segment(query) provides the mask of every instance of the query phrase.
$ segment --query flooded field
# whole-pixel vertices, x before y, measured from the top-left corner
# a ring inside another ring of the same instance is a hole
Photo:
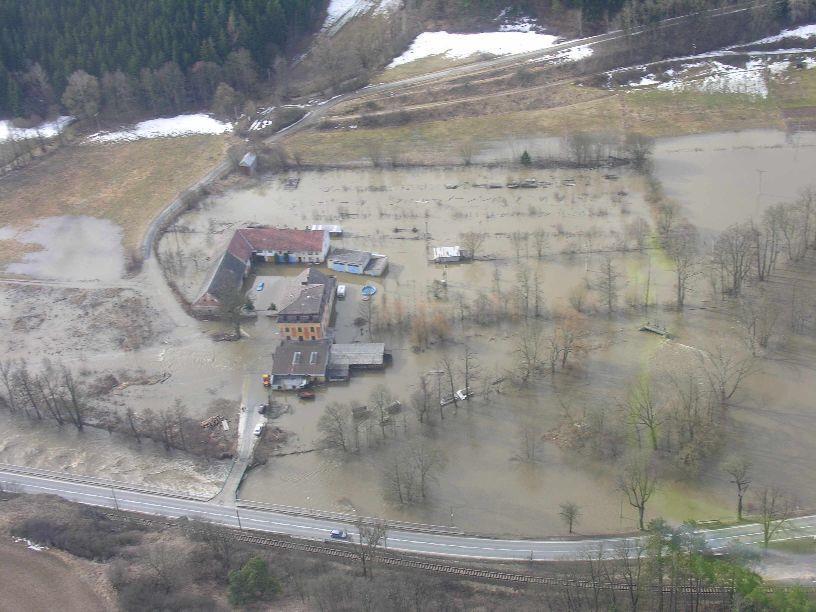
[[[336,274],[348,287],[348,297],[337,304],[335,325],[338,342],[385,341],[394,361],[384,372],[355,373],[349,383],[322,387],[312,402],[281,393],[277,402],[289,408],[273,423],[291,434],[280,454],[249,473],[239,494],[245,499],[455,526],[472,531],[534,535],[560,533],[559,505],[570,500],[582,507],[582,534],[634,529],[635,513],[615,487],[623,459],[634,440],[622,433],[608,458],[571,447],[566,440],[603,414],[611,431],[627,430],[627,388],[649,373],[660,396],[668,393],[677,374],[700,368],[700,353],[721,346],[744,352],[730,306],[713,293],[704,275],[695,280],[683,312],[673,310],[675,276],[671,262],[650,238],[655,225],[644,178],[623,170],[531,170],[479,168],[303,172],[295,190],[275,176],[211,197],[181,217],[158,244],[162,265],[186,299],[193,299],[236,227],[252,223],[301,228],[313,223],[338,223],[345,231],[331,245],[372,251],[389,256],[389,272],[381,278]],[[34,227],[29,238],[45,248],[19,264],[18,272],[39,280],[0,283],[0,351],[6,359],[26,359],[35,370],[45,357],[96,378],[109,374],[131,384],[104,397],[122,415],[126,409],[161,411],[178,399],[193,419],[223,414],[234,426],[244,385],[261,395],[260,374],[268,369],[280,336],[268,316],[245,321],[241,342],[216,342],[211,338],[225,325],[190,319],[167,287],[154,258],[137,277],[124,279],[120,233],[107,221],[55,218]],[[779,483],[796,492],[802,506],[816,504],[814,481],[816,419],[810,401],[816,383],[814,338],[784,333],[777,338],[724,413],[720,446],[689,476],[672,454],[646,515],[676,520],[731,517],[734,497],[719,461],[733,451],[753,460],[755,483]],[[705,234],[720,230],[808,187],[816,150],[810,137],[756,132],[693,137],[658,142],[654,170],[666,193]],[[81,433],[4,418],[0,461],[119,478],[149,485],[203,493],[217,490],[229,463],[203,461],[94,430]],[[318,422],[329,404],[372,405],[374,394],[401,401],[403,409],[384,427],[367,425],[357,453],[327,450]],[[418,445],[439,460],[423,499],[400,504],[393,494],[393,465]],[[442,265],[429,262],[432,246],[466,245],[466,233],[483,233],[474,262]],[[811,263],[784,270],[771,284],[779,295],[814,284]],[[579,335],[565,367],[548,365],[549,341],[566,330]],[[474,397],[438,409],[438,397],[464,387],[464,351],[474,353],[469,382]],[[530,336],[536,336],[541,371],[523,381]],[[434,405],[421,422],[414,405],[424,375]],[[609,257],[617,284],[611,313],[601,288]],[[263,265],[258,276],[296,275],[300,267]],[[638,331],[646,321],[672,332],[674,340]],[[363,302],[359,289],[368,282],[379,289],[373,301]],[[534,178],[535,188],[507,187]],[[755,170],[756,182],[744,180],[745,168]],[[429,331],[418,333],[417,320],[426,320]]]
[[[669,196],[676,199],[682,204],[693,221],[701,230],[721,231],[733,223],[757,217],[768,207],[777,203],[794,201],[802,189],[814,185],[813,168],[816,163],[816,133],[803,132],[791,134],[770,130],[756,130],[721,134],[707,134],[659,140],[655,149],[655,173]]]
[[[281,395],[290,410],[274,423],[293,434],[285,454],[250,472],[239,494],[246,499],[456,526],[470,530],[499,533],[545,534],[560,531],[559,504],[569,500],[583,507],[582,533],[632,529],[635,514],[615,488],[618,467],[565,449],[553,437],[564,421],[604,407],[619,421],[627,386],[645,371],[658,378],[694,365],[699,350],[735,341],[727,309],[714,302],[702,281],[682,314],[666,307],[673,301],[673,272],[660,251],[638,247],[635,219],[652,223],[642,178],[623,171],[616,177],[604,171],[520,171],[478,169],[309,172],[301,175],[298,189],[286,189],[280,176],[259,182],[253,187],[212,198],[181,218],[159,247],[182,291],[192,299],[233,229],[249,222],[301,228],[319,222],[343,224],[344,236],[331,244],[383,253],[390,258],[389,274],[379,279],[338,275],[349,287],[349,298],[337,304],[337,341],[369,340],[368,326],[358,320],[372,315],[372,339],[386,342],[394,362],[385,372],[355,375],[348,384],[323,387],[312,403]],[[806,402],[815,381],[812,369],[780,359],[767,361],[741,392],[738,407],[727,413],[725,451],[746,450],[755,460],[757,478],[784,479],[800,492],[801,503],[814,503],[812,474],[780,468],[816,461],[816,451],[806,442],[816,426]],[[577,315],[586,334],[569,368],[519,384],[520,340],[527,329],[519,309],[521,287],[527,287],[525,300],[548,330],[566,317]],[[381,386],[404,406],[401,414],[358,454],[319,450],[323,443],[318,421],[328,403],[368,404]],[[694,478],[665,477],[648,512],[672,519],[729,517],[732,500],[730,486],[714,460]],[[396,504],[387,482],[397,449],[419,441],[445,459],[423,503]],[[465,345],[478,356],[477,397],[446,408],[429,423],[420,424],[410,404],[424,374],[435,393],[447,385],[438,374],[445,359],[455,364],[455,387],[464,386],[461,363]],[[486,232],[475,262],[443,266],[429,262],[430,247],[459,244],[462,232]],[[245,327],[255,361],[246,370],[262,371],[279,339],[271,322],[264,317]],[[423,344],[399,322],[422,312],[447,320],[446,337]],[[621,279],[614,312],[608,316],[596,285],[608,255]],[[693,189],[705,189],[686,177],[687,193],[669,179],[667,188],[699,223]],[[658,175],[680,176],[670,145],[661,145],[656,156]],[[637,330],[648,319],[678,335],[675,343]],[[368,281],[379,288],[370,314],[358,291]],[[508,189],[506,183],[534,177],[538,188]],[[259,275],[296,274],[298,269],[264,266]],[[581,315],[573,313],[575,294],[589,285]],[[771,402],[769,390],[783,384],[786,396]],[[498,314],[488,322],[479,320],[482,308]],[[795,349],[808,355],[813,348],[803,341]],[[759,438],[769,439],[767,448],[750,443]]]

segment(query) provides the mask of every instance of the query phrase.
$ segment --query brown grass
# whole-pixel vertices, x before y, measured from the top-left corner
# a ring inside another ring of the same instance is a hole
[[[386,162],[395,150],[403,163],[460,163],[460,150],[465,142],[511,141],[561,135],[578,131],[623,133],[638,132],[657,137],[758,128],[784,128],[779,99],[774,95],[766,99],[746,95],[648,90],[613,93],[603,89],[565,85],[547,89],[543,88],[507,98],[489,96],[480,101],[480,116],[466,117],[461,116],[391,127],[349,130],[345,129],[298,133],[287,140],[287,146],[301,154],[305,163],[319,165],[355,164],[368,161],[373,149],[380,150]],[[448,113],[473,114],[472,104],[464,103],[459,108],[445,104]],[[802,99],[816,102],[816,70],[814,70],[813,91],[805,93]],[[539,108],[514,110],[521,104],[539,105]]]
[[[39,219],[59,215],[86,215],[109,219],[123,227],[125,249],[132,249],[139,244],[152,218],[180,192],[193,183],[221,160],[228,144],[226,137],[201,135],[182,138],[148,139],[127,143],[68,146],[34,162],[25,168],[0,179],[0,217],[3,225],[12,225],[19,229],[26,228]],[[18,243],[7,241],[0,246],[0,260],[19,255]]]

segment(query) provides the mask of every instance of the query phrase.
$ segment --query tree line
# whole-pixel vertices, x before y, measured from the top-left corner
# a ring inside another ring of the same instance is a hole
[[[177,2],[155,2],[148,0],[67,0],[56,3],[45,0],[0,0],[0,116],[46,117],[61,103],[72,113],[71,103],[79,89],[99,89],[99,93],[89,92],[101,102],[101,110],[117,115],[138,108],[155,112],[171,112],[195,105],[209,104],[220,81],[245,94],[252,94],[257,71],[268,76],[300,34],[312,29],[325,3],[321,0],[181,0]],[[93,106],[81,106],[87,113]]]
[[[66,365],[45,360],[40,367],[33,366],[24,360],[0,360],[0,404],[10,415],[36,423],[50,422],[60,427],[74,427],[79,433],[90,427],[129,437],[139,443],[146,439],[162,445],[166,451],[179,450],[201,457],[219,459],[230,455],[231,441],[219,427],[206,429],[188,415],[188,410],[179,398],[164,408],[156,410],[148,408],[137,411],[129,407],[121,413],[98,399],[111,391],[110,383],[92,379],[92,374],[84,373],[79,377]]]

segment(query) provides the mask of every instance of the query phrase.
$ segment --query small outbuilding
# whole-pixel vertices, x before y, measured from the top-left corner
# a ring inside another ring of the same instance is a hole
[[[432,261],[435,263],[452,263],[461,261],[463,257],[462,251],[459,246],[443,246],[439,247],[433,247],[432,252]]]
[[[253,152],[247,152],[243,157],[239,163],[239,167],[242,172],[248,176],[254,176],[256,172],[257,168],[257,155]]]
[[[331,237],[342,237],[343,233],[342,227],[338,225],[322,224],[315,224],[308,226],[307,230],[314,231],[327,231]]]

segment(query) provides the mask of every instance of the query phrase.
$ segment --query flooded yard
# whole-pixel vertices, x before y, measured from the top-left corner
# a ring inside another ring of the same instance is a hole
[[[629,389],[643,376],[652,378],[658,398],[668,397],[683,374],[700,371],[704,352],[721,347],[742,354],[745,350],[731,305],[712,290],[706,274],[696,277],[682,311],[675,310],[675,273],[671,259],[657,246],[648,180],[628,170],[555,170],[473,167],[312,172],[265,178],[209,198],[184,214],[160,240],[159,255],[165,271],[187,300],[194,299],[235,229],[251,223],[302,228],[314,223],[341,224],[344,231],[331,245],[388,255],[388,274],[378,278],[330,272],[349,288],[347,298],[336,303],[336,342],[384,341],[393,361],[384,371],[354,373],[348,383],[321,386],[312,402],[284,393],[274,395],[283,412],[272,423],[289,433],[288,443],[266,462],[250,471],[239,493],[243,499],[439,524],[488,533],[547,535],[563,532],[558,506],[568,500],[582,507],[581,534],[633,530],[636,514],[616,487],[623,461],[635,445],[627,405]],[[111,374],[121,381],[160,379],[160,383],[126,385],[103,400],[121,415],[128,409],[162,411],[179,399],[191,419],[223,414],[235,426],[243,387],[263,395],[259,380],[281,338],[272,317],[246,319],[240,342],[214,342],[224,323],[190,319],[166,286],[155,258],[138,277],[124,279],[120,233],[107,222],[51,219],[29,231],[44,248],[19,264],[21,273],[45,280],[0,285],[0,349],[9,360],[24,358],[36,369],[44,356],[93,377]],[[751,458],[755,483],[779,483],[796,492],[801,506],[816,505],[814,479],[816,418],[810,400],[816,384],[813,337],[779,333],[723,414],[715,446],[702,461],[672,450],[646,515],[675,521],[731,517],[734,494],[720,464],[732,452]],[[810,137],[755,132],[691,137],[657,142],[653,169],[667,196],[681,204],[683,214],[708,237],[778,201],[791,200],[808,184],[816,150]],[[100,430],[81,434],[4,419],[0,460],[79,472],[204,493],[217,490],[228,462],[202,461],[154,445],[148,448]],[[372,417],[357,426],[359,453],[328,449],[320,418],[331,404],[374,407],[378,397],[401,401],[401,408],[382,425]],[[394,495],[394,469],[418,448],[437,459],[424,498],[401,503]],[[779,296],[815,286],[811,260],[782,270],[768,285]],[[474,250],[474,261],[443,264],[430,262],[433,247],[458,245]],[[549,365],[550,343],[569,332],[577,337],[567,360]],[[575,444],[588,428],[603,426],[610,433],[601,450]],[[467,376],[473,397],[439,408],[439,398],[465,387],[465,353],[472,354]],[[302,267],[266,264],[255,269],[259,279],[295,275]],[[644,322],[673,335],[673,340],[639,330]],[[603,292],[604,275],[615,276],[614,300]],[[431,407],[420,419],[417,398],[424,390]],[[378,288],[373,300],[363,301],[360,290],[367,283]],[[746,168],[756,170],[756,183],[736,178]],[[525,362],[540,360],[536,374],[524,377]],[[98,252],[99,232],[111,239]]]
[[[277,396],[290,409],[274,423],[293,434],[282,455],[251,471],[239,494],[245,499],[433,523],[492,533],[549,534],[560,531],[559,504],[572,500],[583,508],[582,533],[633,529],[635,515],[616,488],[618,465],[585,456],[559,445],[558,432],[565,422],[604,408],[610,418],[623,422],[627,387],[645,371],[661,382],[678,369],[696,367],[695,355],[720,343],[738,345],[726,309],[701,282],[689,296],[685,312],[673,311],[674,275],[663,253],[638,239],[637,218],[652,224],[643,178],[628,172],[465,168],[311,172],[301,174],[297,189],[287,188],[281,176],[260,181],[253,187],[215,196],[181,218],[159,249],[185,295],[192,299],[235,228],[247,223],[294,227],[323,222],[343,225],[344,237],[332,239],[332,246],[370,250],[390,257],[388,275],[376,279],[338,274],[349,287],[349,298],[337,303],[337,342],[368,341],[368,317],[373,320],[371,339],[386,342],[394,363],[384,371],[354,375],[348,384],[325,386],[310,403],[285,394]],[[806,464],[816,459],[807,439],[816,426],[805,400],[815,381],[812,369],[781,360],[767,360],[741,391],[737,406],[727,413],[722,454],[743,450],[755,461],[757,478],[784,479],[800,493],[801,503],[811,503],[812,476],[806,471],[776,473],[784,463]],[[709,461],[690,479],[674,472],[663,479],[648,512],[674,520],[729,517],[733,494],[716,460]],[[577,316],[586,334],[569,367],[519,384],[520,338],[529,330],[519,306],[520,294],[547,331],[566,318]],[[369,427],[359,454],[326,450],[318,422],[328,404],[368,405],[383,388],[404,407],[383,432]],[[683,158],[676,142],[658,145],[656,172],[693,221],[708,229],[723,229],[727,219],[698,202],[697,194],[705,191],[688,167],[709,164],[710,158]],[[423,503],[394,503],[389,471],[398,449],[419,442],[444,459]],[[465,347],[477,355],[476,396],[421,424],[411,404],[424,374],[434,395],[448,392],[448,384],[439,373],[445,360],[455,363],[455,387],[464,387],[462,360]],[[279,339],[273,324],[264,317],[245,327],[257,359],[248,370],[263,372]],[[431,247],[459,245],[467,232],[485,232],[474,262],[442,265],[429,262]],[[400,321],[417,317],[420,312],[446,320],[445,338],[423,343]],[[608,256],[620,278],[614,313],[607,314],[597,284]],[[721,206],[740,213],[741,190],[728,191],[725,177]],[[647,320],[672,331],[675,342],[637,330]],[[359,288],[368,281],[380,289],[370,306],[360,299]],[[263,265],[259,275],[296,274],[300,270]],[[524,179],[535,179],[537,187],[526,189],[506,187]],[[786,388],[785,398],[768,399],[777,384]],[[580,313],[574,312],[576,296],[588,287]],[[809,354],[813,347],[802,340],[795,349]],[[770,440],[761,450],[751,441],[760,438]],[[767,176],[769,192],[780,179]]]

